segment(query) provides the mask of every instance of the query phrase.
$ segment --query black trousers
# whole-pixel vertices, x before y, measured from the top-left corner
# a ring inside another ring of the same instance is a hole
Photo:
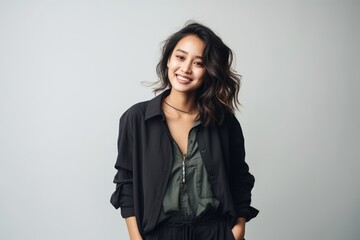
[[[207,215],[202,217],[194,218],[183,216],[172,216],[168,219],[161,223],[151,232],[146,236],[145,236],[144,240],[235,240],[230,227],[227,220],[223,217],[216,214],[217,215]]]

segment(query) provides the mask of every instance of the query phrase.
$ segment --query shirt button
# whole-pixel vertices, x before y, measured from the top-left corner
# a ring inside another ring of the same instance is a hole
[[[209,174],[210,176],[214,176],[214,171],[212,170],[210,170]]]
[[[206,149],[204,147],[201,151],[202,153],[206,152]]]

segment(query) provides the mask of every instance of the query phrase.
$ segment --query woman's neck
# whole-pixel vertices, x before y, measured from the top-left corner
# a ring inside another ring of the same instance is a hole
[[[171,105],[173,107],[181,110],[185,112],[192,113],[197,111],[196,97],[195,93],[192,94],[175,91],[171,90],[169,95],[165,98],[166,103]]]

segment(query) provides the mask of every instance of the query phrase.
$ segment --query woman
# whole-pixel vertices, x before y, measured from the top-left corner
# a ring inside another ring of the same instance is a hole
[[[157,68],[160,86],[154,90],[162,93],[149,101],[138,103],[126,111],[121,118],[118,142],[118,157],[115,167],[118,171],[114,179],[116,190],[112,195],[111,202],[115,208],[121,208],[121,214],[125,218],[130,237],[130,239],[188,239],[207,240],[244,239],[245,229],[245,222],[256,216],[258,211],[250,206],[254,178],[249,172],[248,166],[245,162],[244,140],[240,125],[234,115],[238,102],[237,97],[240,85],[240,78],[231,70],[232,52],[212,30],[198,23],[190,23],[167,39],[163,47],[162,56]]]

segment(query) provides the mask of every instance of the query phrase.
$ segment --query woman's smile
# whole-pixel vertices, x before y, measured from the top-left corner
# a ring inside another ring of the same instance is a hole
[[[176,76],[179,82],[182,83],[189,83],[193,80],[192,79],[178,74],[176,74],[176,75]]]

